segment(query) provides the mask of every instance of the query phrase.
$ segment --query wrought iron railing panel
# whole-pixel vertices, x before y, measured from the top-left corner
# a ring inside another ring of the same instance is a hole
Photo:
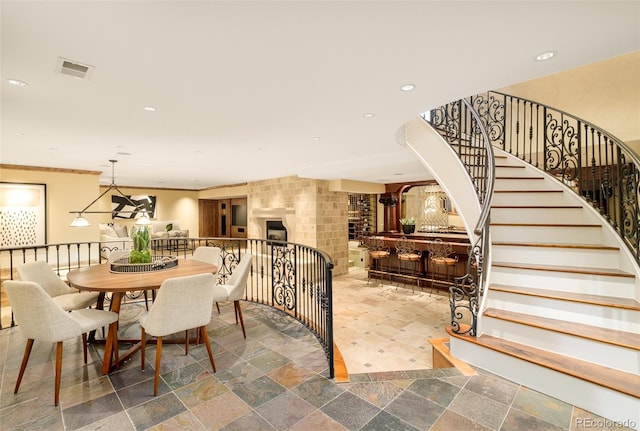
[[[479,202],[484,205],[491,199],[494,176],[488,154],[483,152],[487,142],[550,174],[588,202],[610,223],[640,264],[640,236],[637,231],[640,224],[640,157],[623,142],[596,126],[575,116],[536,102],[497,92],[487,92],[434,109],[424,117],[451,146],[465,166],[477,190]],[[488,236],[489,211],[483,209],[475,231],[481,237],[470,249],[467,274],[455,280],[450,292],[452,326],[456,332],[468,332],[474,335],[477,318],[476,312],[484,287],[483,275],[489,251]]]
[[[498,132],[494,144],[513,155],[548,173],[568,187],[596,209],[612,226],[640,264],[638,229],[640,218],[638,176],[640,161],[638,154],[613,135],[590,123],[573,115],[533,101],[495,92],[473,97],[491,100],[491,109],[482,114],[488,118],[496,117],[496,123],[502,121],[502,125],[495,127],[496,131],[503,130],[502,137]]]
[[[470,247],[465,276],[455,278],[449,289],[449,296],[451,315],[451,328],[455,333],[477,335],[477,321],[481,298],[484,291],[488,245],[488,230],[490,215],[490,206],[493,193],[495,165],[493,153],[493,145],[500,144],[503,114],[495,108],[497,104],[495,99],[477,95],[468,100],[460,100],[435,109],[423,117],[449,144],[456,153],[466,169],[470,179],[474,185],[481,210],[474,232],[478,237]]]
[[[317,337],[327,356],[330,378],[334,376],[333,358],[332,291],[332,274],[333,264],[326,254],[316,249],[302,245],[284,242],[249,239],[203,238],[183,238],[169,243],[158,240],[152,243],[153,255],[176,255],[182,257],[190,256],[198,246],[216,246],[222,249],[222,266],[219,270],[221,284],[227,280],[245,253],[251,253],[253,257],[252,271],[249,278],[244,298],[248,301],[263,304],[273,307],[301,322]],[[72,269],[106,262],[105,252],[126,246],[110,243],[105,250],[105,243],[74,243],[0,249],[0,272],[2,280],[14,278],[16,265],[35,260],[46,260],[62,278]],[[0,297],[0,306],[9,307]],[[129,296],[136,299],[139,295],[136,291]],[[16,323],[11,319],[10,326]]]

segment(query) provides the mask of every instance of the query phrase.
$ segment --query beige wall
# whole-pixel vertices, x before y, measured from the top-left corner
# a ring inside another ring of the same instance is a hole
[[[50,244],[70,242],[96,241],[99,237],[98,223],[86,228],[73,228],[69,226],[75,215],[69,213],[70,210],[81,210],[99,195],[99,174],[63,172],[36,170],[25,170],[0,168],[0,181],[5,182],[46,184],[46,200],[47,242]]]
[[[189,230],[190,236],[198,236],[198,192],[187,190],[174,190],[118,187],[126,195],[149,195],[156,196],[156,215],[154,220],[171,221],[176,220],[180,221],[180,228]],[[107,223],[112,221],[121,224],[129,226],[135,223],[133,220],[118,219],[112,220],[110,214],[101,214],[95,218],[98,222]],[[111,195],[117,193],[114,191],[106,194],[99,202],[100,209],[109,211],[111,207]],[[101,193],[107,188],[101,187]]]
[[[505,93],[536,101],[579,117],[609,132],[626,143],[632,143],[640,140],[640,51],[632,53],[531,81],[507,87],[500,90]]]

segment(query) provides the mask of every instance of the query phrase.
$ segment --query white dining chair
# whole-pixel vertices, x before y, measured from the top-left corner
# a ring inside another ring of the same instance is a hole
[[[206,263],[211,264],[216,266],[217,270],[215,277],[215,283],[216,285],[220,283],[220,275],[222,274],[221,270],[223,263],[222,255],[222,251],[220,247],[210,246],[198,246],[194,251],[193,255],[187,257],[199,261]],[[220,310],[219,305],[216,301],[216,307],[219,314],[220,314]]]
[[[97,303],[99,292],[79,291],[72,288],[63,281],[45,261],[34,261],[19,265],[16,267],[19,278],[23,281],[29,281],[37,283],[57,304],[67,311],[83,309]]]
[[[198,246],[194,251],[193,255],[188,257],[189,258],[214,265],[219,269],[221,268],[222,264],[222,251],[220,247],[210,246]]]
[[[84,363],[87,364],[87,348],[86,333],[111,325],[118,320],[118,315],[112,312],[86,308],[68,312],[55,302],[44,289],[35,282],[25,281],[13,281],[9,280],[4,282],[4,286],[21,335],[27,339],[25,350],[18,377],[14,390],[14,395],[18,392],[30,355],[35,340],[56,343],[55,386],[54,405],[59,405],[59,399],[63,346],[63,341],[78,336],[82,336]],[[110,328],[113,336],[112,340],[117,344],[116,328],[113,324]]]
[[[154,384],[154,397],[157,393],[162,351],[162,341],[164,336],[185,331],[185,354],[188,354],[188,329],[198,328],[199,335],[205,344],[213,370],[216,371],[214,359],[206,329],[206,325],[211,321],[215,277],[210,273],[170,278],[162,283],[155,300],[148,313],[143,314],[140,318],[141,330],[141,369],[144,370],[145,362],[146,334],[156,337],[156,350]]]
[[[213,301],[217,302],[233,301],[236,320],[236,325],[240,321],[244,338],[246,338],[246,333],[239,301],[244,297],[248,278],[252,265],[252,253],[245,253],[241,260],[227,280],[225,284],[216,285],[214,289]]]

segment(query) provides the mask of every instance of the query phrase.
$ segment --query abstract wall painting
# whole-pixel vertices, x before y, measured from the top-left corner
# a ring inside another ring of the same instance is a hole
[[[42,245],[47,243],[46,231],[46,184],[38,184],[0,182],[0,247],[14,247]]]
[[[112,205],[111,209],[113,218],[124,219],[132,219],[141,217],[145,211],[149,218],[155,218],[156,196],[140,195],[133,195],[125,197],[120,195],[112,195]],[[132,202],[136,205],[135,207],[130,203]]]

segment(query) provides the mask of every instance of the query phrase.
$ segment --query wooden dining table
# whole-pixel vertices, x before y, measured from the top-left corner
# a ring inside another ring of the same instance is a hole
[[[112,272],[110,263],[89,266],[70,271],[67,275],[67,279],[72,286],[80,290],[101,292],[100,299],[104,298],[104,294],[111,293],[111,311],[119,313],[125,292],[144,290],[151,290],[158,289],[166,279],[171,278],[207,273],[215,274],[219,270],[216,266],[193,259],[180,258],[176,266],[172,268],[145,272]],[[132,354],[141,347],[138,339],[133,346],[122,355],[115,354],[117,360],[113,361],[114,351],[117,347],[114,337],[117,337],[117,322],[112,323],[107,334],[102,370],[103,375],[108,374],[112,369],[116,368]],[[98,308],[102,308],[102,301],[98,301]]]

